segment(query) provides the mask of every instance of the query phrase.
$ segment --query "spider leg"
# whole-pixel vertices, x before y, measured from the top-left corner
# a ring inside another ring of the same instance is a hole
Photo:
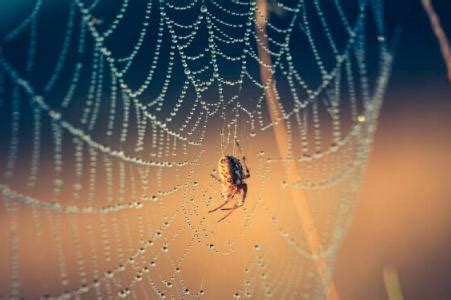
[[[229,200],[228,198],[225,202],[216,208],[209,211],[207,212],[210,213],[211,213],[220,209],[224,206],[228,204]]]
[[[246,183],[242,183],[241,186],[240,186],[243,191],[243,193],[241,205],[244,205],[247,195],[248,188]]]
[[[250,176],[250,171],[246,163],[246,159],[244,155],[242,158],[245,169],[246,174],[244,174],[243,179],[246,179],[250,177],[251,175]]]
[[[225,208],[220,209],[224,211],[230,210],[234,210],[242,206],[243,205],[234,205],[233,207]]]
[[[234,197],[238,190],[236,189],[234,190],[228,194],[225,202],[216,208],[209,211],[207,212],[210,213],[216,211],[220,209],[229,203],[230,200]]]
[[[242,153],[241,147],[237,139],[235,137],[235,141],[234,139],[236,146],[237,144],[238,149],[241,155]]]
[[[218,223],[222,221],[233,213],[234,209],[232,210],[223,217],[217,221]]]
[[[212,178],[213,178],[220,183],[223,183],[221,181],[215,174],[211,173],[210,174]]]
[[[247,194],[247,184],[244,183],[240,185],[239,186],[235,191],[233,194],[233,195],[229,200],[233,198],[233,197],[236,193],[237,192],[241,190],[243,191],[242,201],[238,204],[236,204],[232,207],[228,208],[222,208],[220,209],[225,211],[227,210],[229,211],[224,217],[217,221],[220,222],[232,214],[234,210],[244,205]],[[221,207],[224,206],[223,204]]]
[[[244,204],[244,202],[240,202],[242,203],[236,204],[232,207],[225,208],[221,208],[221,210],[225,210],[223,211],[230,210],[234,210],[243,206]]]
[[[227,208],[221,208],[221,210],[233,210],[238,208],[244,205],[247,194],[247,184],[244,183],[239,186],[239,190],[242,190],[243,192],[242,200],[241,203],[237,204],[236,203],[233,207]]]
[[[242,156],[242,160],[245,168],[246,173],[243,178],[244,179],[245,179],[250,177],[250,172],[248,167],[246,163],[246,159],[245,155],[243,155],[240,144],[239,143],[237,139],[235,139],[235,143],[237,146],[239,151]]]

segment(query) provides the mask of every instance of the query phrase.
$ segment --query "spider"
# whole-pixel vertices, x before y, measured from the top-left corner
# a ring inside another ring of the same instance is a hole
[[[247,193],[248,187],[244,180],[250,177],[250,171],[246,164],[246,159],[244,155],[242,157],[242,162],[237,158],[231,155],[224,155],[224,153],[218,162],[217,172],[219,173],[219,178],[213,173],[210,175],[222,185],[222,195],[225,196],[225,202],[216,208],[209,211],[211,213],[219,210],[230,211],[217,222],[220,222],[229,216],[236,209],[244,205]],[[236,203],[231,207],[224,208],[238,193],[242,193],[241,201]],[[235,143],[239,150],[240,154],[242,154],[240,146],[237,140],[235,138]]]

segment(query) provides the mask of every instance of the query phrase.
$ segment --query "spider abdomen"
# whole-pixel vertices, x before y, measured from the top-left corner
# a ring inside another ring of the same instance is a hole
[[[227,155],[229,156],[224,156],[219,160],[218,165],[218,171],[220,178],[222,182],[231,184],[236,185],[241,184],[243,181],[244,173],[242,165],[240,161],[236,157]]]

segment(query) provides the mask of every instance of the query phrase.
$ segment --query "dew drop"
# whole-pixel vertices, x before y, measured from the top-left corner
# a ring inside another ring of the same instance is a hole
[[[336,143],[332,143],[334,144],[331,144],[330,149],[332,152],[336,152],[338,149],[338,145]]]
[[[55,179],[53,182],[53,183],[56,187],[60,187],[63,186],[63,180],[61,179]]]
[[[366,121],[366,117],[364,115],[360,115],[357,117],[357,121],[360,123],[362,123]]]
[[[105,272],[105,276],[108,278],[113,278],[114,274],[110,271],[109,270]]]
[[[125,290],[121,290],[118,294],[119,297],[121,298],[125,298],[127,296],[127,292],[126,294]]]
[[[92,286],[95,287],[99,287],[100,285],[100,281],[97,279],[93,279]]]

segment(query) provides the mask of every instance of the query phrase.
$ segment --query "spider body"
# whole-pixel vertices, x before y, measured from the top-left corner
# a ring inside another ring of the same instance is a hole
[[[223,186],[236,185],[242,184],[245,176],[244,170],[240,160],[233,156],[228,155],[222,157],[218,162],[218,167],[217,167],[220,179]]]
[[[218,221],[219,222],[223,220],[227,217],[236,209],[244,205],[247,194],[248,187],[244,180],[250,177],[250,173],[246,163],[245,156],[242,157],[242,162],[237,158],[231,155],[224,155],[218,160],[217,173],[219,174],[219,178],[214,174],[210,175],[221,184],[223,197],[225,201],[222,205],[208,212],[210,213],[219,210],[229,210],[231,211]],[[232,207],[224,208],[238,193],[242,195],[240,201],[235,203]],[[237,140],[236,142],[239,149],[240,149]]]

